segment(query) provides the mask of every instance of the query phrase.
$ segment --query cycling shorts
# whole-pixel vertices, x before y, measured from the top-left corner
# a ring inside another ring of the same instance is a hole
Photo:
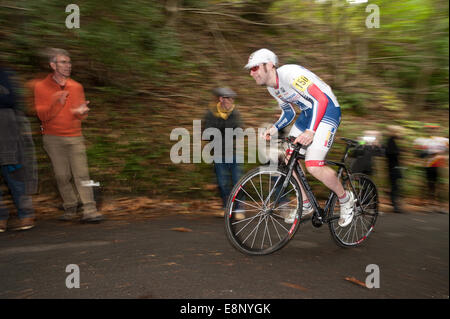
[[[330,98],[324,116],[318,126],[314,135],[313,142],[306,148],[305,159],[305,163],[306,167],[313,166],[325,166],[325,159],[332,146],[337,129],[340,123],[340,107],[335,107]],[[301,113],[295,123],[292,127],[289,136],[297,137],[305,131],[307,126],[306,126],[309,121],[308,116],[308,110]],[[289,155],[293,150],[289,149],[288,152]]]

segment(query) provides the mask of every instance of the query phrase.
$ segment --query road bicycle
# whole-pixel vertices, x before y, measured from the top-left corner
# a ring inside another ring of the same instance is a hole
[[[340,209],[337,195],[331,191],[323,209],[319,204],[298,161],[305,158],[300,144],[294,144],[294,137],[289,137],[281,140],[293,149],[292,153],[287,161],[280,161],[279,166],[271,165],[260,166],[251,170],[242,177],[232,190],[228,199],[225,216],[225,226],[228,239],[237,250],[248,255],[265,255],[270,254],[284,247],[294,236],[297,231],[302,220],[302,195],[299,183],[300,183],[314,209],[311,219],[313,226],[320,227],[324,224],[328,224],[331,235],[335,242],[342,247],[355,247],[364,242],[372,232],[378,215],[379,199],[376,185],[367,175],[359,173],[352,174],[345,164],[350,149],[357,146],[359,142],[346,138],[340,138],[347,144],[341,162],[326,160],[325,164],[339,167],[337,173],[345,189],[351,190],[355,196],[354,215],[352,222],[344,228],[339,225]],[[285,218],[295,211],[296,212],[294,221]]]

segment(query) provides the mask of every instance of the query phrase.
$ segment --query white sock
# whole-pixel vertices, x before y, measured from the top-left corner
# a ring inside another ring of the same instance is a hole
[[[310,209],[312,206],[310,202],[308,201],[310,200],[304,200],[303,203],[303,208],[308,209]]]
[[[341,205],[344,204],[349,201],[350,197],[347,191],[345,191],[344,195],[341,197],[339,197],[339,201]]]

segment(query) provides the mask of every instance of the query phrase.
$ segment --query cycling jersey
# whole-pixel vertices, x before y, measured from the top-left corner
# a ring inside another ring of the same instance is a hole
[[[293,105],[295,105],[303,111],[304,116],[298,119],[295,124],[301,130],[309,129],[315,132],[318,126],[321,121],[334,125],[336,129],[340,122],[340,107],[330,87],[316,75],[310,71],[298,65],[284,65],[276,70],[277,74],[278,87],[274,88],[268,86],[268,91],[277,101],[282,111],[281,118],[273,125],[279,130],[291,123],[296,114]]]
[[[281,118],[273,125],[279,130],[290,124],[293,120],[296,114],[293,105],[296,105],[302,111],[289,134],[296,137],[306,130],[310,130],[315,132],[313,141],[307,149],[305,156],[305,162],[306,166],[323,166],[325,158],[332,145],[336,131],[340,123],[341,117],[340,107],[330,87],[316,75],[310,71],[298,65],[285,65],[277,69],[277,88],[268,87],[268,91],[277,101],[282,111]]]

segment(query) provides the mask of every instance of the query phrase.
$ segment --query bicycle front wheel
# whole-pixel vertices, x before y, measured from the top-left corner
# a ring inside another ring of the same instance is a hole
[[[301,191],[295,179],[291,177],[286,187],[282,192],[282,186],[286,178],[287,172],[279,168],[273,168],[266,166],[261,166],[250,171],[242,177],[232,190],[227,204],[225,220],[227,237],[233,246],[241,252],[251,255],[267,255],[280,249],[288,243],[298,229],[302,206]],[[281,199],[274,203],[279,193]]]
[[[358,200],[354,207],[355,214],[351,223],[345,227],[341,227],[338,223],[340,213],[340,209],[337,197],[335,194],[334,196],[330,211],[328,218],[329,228],[333,239],[339,246],[346,247],[354,247],[359,245],[366,240],[373,230],[378,215],[379,201],[378,192],[375,183],[366,175],[357,173],[350,176],[355,190],[355,196]],[[349,179],[347,179],[343,187],[350,190],[352,189],[349,183]]]

